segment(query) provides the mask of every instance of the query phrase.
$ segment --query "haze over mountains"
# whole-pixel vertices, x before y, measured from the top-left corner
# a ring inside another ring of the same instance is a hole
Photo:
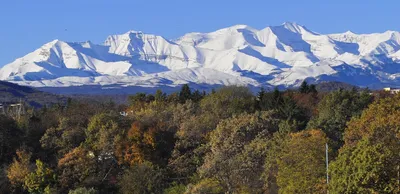
[[[297,86],[305,79],[311,82],[334,81],[340,81],[359,86],[376,88],[386,86],[393,86],[400,85],[400,33],[393,31],[370,34],[355,34],[349,31],[341,34],[319,34],[295,23],[285,23],[279,26],[272,26],[259,30],[243,25],[238,25],[208,33],[189,33],[175,40],[169,40],[161,36],[148,34],[136,31],[130,31],[124,34],[109,36],[103,44],[95,44],[91,42],[74,43],[55,40],[44,45],[35,51],[4,66],[0,71],[0,80],[10,81],[18,84],[36,87],[45,87],[96,86],[117,88],[138,87],[148,88],[157,87],[172,87],[187,83],[205,87],[223,85],[247,85],[257,87],[263,86],[268,87],[276,86],[289,87]]]

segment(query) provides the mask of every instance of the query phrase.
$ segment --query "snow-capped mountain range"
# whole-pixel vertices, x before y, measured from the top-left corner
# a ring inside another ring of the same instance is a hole
[[[36,87],[61,87],[94,85],[120,87],[160,87],[167,86],[172,87],[187,83],[191,83],[199,85],[248,85],[258,87],[280,86],[289,87],[296,86],[306,79],[310,82],[333,81],[341,81],[360,86],[376,87],[400,85],[400,33],[393,31],[370,34],[355,34],[349,31],[341,34],[319,34],[295,23],[285,23],[279,26],[271,26],[260,30],[244,25],[238,25],[208,33],[190,33],[174,40],[169,40],[161,36],[135,31],[130,31],[124,34],[109,36],[103,44],[95,44],[91,42],[72,43],[55,40],[1,68],[0,73],[0,80],[10,81],[18,84]]]

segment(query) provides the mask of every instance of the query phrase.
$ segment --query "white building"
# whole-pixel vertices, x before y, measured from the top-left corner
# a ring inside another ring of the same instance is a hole
[[[398,94],[400,91],[400,89],[398,88],[394,88],[386,87],[388,88],[383,88],[383,90],[391,93],[392,94]]]

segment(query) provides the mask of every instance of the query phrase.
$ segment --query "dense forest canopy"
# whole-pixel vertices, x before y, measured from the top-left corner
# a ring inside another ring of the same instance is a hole
[[[67,193],[71,194],[120,193],[126,194],[159,193],[174,194],[199,193],[271,193],[333,193],[400,193],[399,177],[400,155],[400,96],[383,92],[372,93],[367,90],[339,90],[331,92],[318,92],[315,86],[304,82],[298,90],[280,91],[276,89],[271,91],[261,90],[255,95],[247,87],[229,86],[208,93],[192,89],[185,84],[180,91],[168,95],[159,89],[155,94],[138,93],[128,98],[129,104],[119,105],[112,102],[103,103],[86,101],[70,100],[66,104],[34,109],[26,108],[27,113],[17,118],[0,114],[0,193]],[[329,184],[326,175],[326,145],[329,145]]]

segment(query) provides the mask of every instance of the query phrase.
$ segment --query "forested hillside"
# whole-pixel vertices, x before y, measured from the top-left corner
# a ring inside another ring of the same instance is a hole
[[[382,92],[373,94],[368,91],[340,90],[325,93],[317,92],[316,87],[304,82],[298,90],[284,91],[275,90],[271,91],[261,90],[255,95],[246,87],[225,87],[209,93],[191,90],[188,85],[183,85],[180,91],[168,95],[159,90],[154,94],[138,93],[129,97],[127,105],[117,105],[111,102],[103,103],[86,101],[70,100],[66,106],[52,106],[32,111],[18,119],[0,116],[0,193],[67,193],[71,194],[120,193],[126,194],[159,193],[174,194],[205,193],[209,194],[230,193],[328,193],[385,193],[400,193],[399,176],[400,154],[400,96]],[[329,144],[329,185],[326,174],[326,144]]]
[[[21,101],[22,101],[26,102],[28,106],[29,105],[34,107],[38,107],[65,102],[67,98],[57,95],[40,91],[36,89],[30,87],[22,86],[12,83],[3,81],[0,81],[0,104],[4,103],[6,104],[11,103],[15,103]]]

